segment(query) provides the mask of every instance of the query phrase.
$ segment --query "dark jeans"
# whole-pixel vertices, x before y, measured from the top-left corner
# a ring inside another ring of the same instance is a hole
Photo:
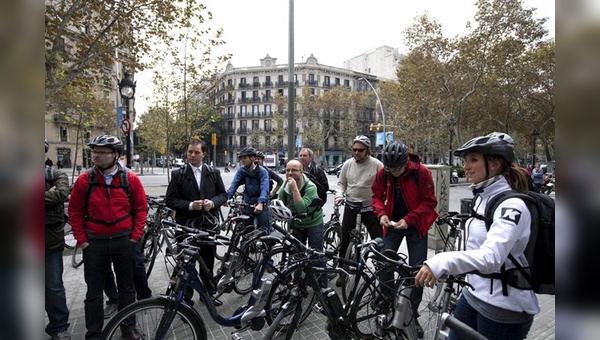
[[[455,317],[491,340],[506,340],[525,339],[533,322],[533,317],[528,321],[522,323],[510,324],[496,322],[489,319],[478,313],[474,308],[470,306],[465,297],[461,295],[457,303],[457,307],[454,314]],[[450,331],[448,339],[451,340],[463,339],[451,330]]]
[[[130,241],[129,236],[123,236],[118,238],[108,239],[93,239],[89,240],[89,246],[83,249],[84,269],[84,275],[87,286],[87,290],[86,297],[84,301],[86,325],[87,331],[85,335],[86,339],[95,339],[99,337],[103,327],[104,318],[103,311],[103,290],[107,273],[112,263],[114,267],[119,295],[119,304],[118,309],[120,310],[135,301],[135,292],[133,282],[133,277],[135,253],[136,244]]]
[[[304,244],[308,241],[308,246],[313,249],[322,252],[323,250],[323,223],[316,226],[308,228],[296,228],[292,230],[292,235]],[[327,276],[328,275],[324,274],[320,276],[319,280],[321,288],[326,288],[328,285],[328,281]],[[326,264],[324,260],[320,261],[316,263],[316,266],[325,267]]]
[[[346,255],[347,248],[350,242],[350,234],[356,225],[356,217],[361,208],[355,209],[351,209],[346,205],[344,209],[342,224],[341,237],[339,249],[339,255],[343,257]],[[374,212],[371,211],[362,213],[361,221],[365,226],[371,239],[375,239],[382,236],[382,228]]]
[[[254,214],[254,208],[244,207],[243,213],[251,217],[247,222],[247,225],[253,225],[255,219],[257,219],[257,223],[258,227],[266,228],[267,231],[270,232],[271,228],[270,218],[268,206],[268,202],[263,205],[263,210],[259,215]]]
[[[135,262],[135,266],[133,274],[133,281],[135,290],[137,295],[136,299],[140,300],[148,298],[152,296],[152,292],[148,285],[148,280],[146,275],[143,256],[141,249],[142,245],[139,241],[136,245]],[[107,273],[104,291],[108,299],[107,304],[117,303],[119,298],[114,275],[111,267]]]
[[[45,309],[48,316],[49,322],[45,329],[46,333],[51,336],[67,330],[70,324],[68,323],[69,317],[69,311],[67,306],[65,290],[62,277],[63,275],[63,250],[61,249],[45,254]]]
[[[395,229],[392,227],[389,228],[387,233],[383,239],[384,241],[384,249],[391,249],[397,252],[404,238],[406,238],[408,251],[408,264],[411,266],[422,265],[427,257],[427,238],[426,234],[423,238],[419,238],[416,226],[412,225],[407,229]],[[423,288],[413,287],[411,295],[413,311],[413,316],[418,317],[418,308],[421,302],[423,293]]]

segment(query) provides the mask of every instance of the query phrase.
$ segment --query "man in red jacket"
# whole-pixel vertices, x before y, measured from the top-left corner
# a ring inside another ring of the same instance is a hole
[[[119,310],[135,301],[135,293],[133,281],[134,264],[136,243],[141,239],[147,215],[147,204],[145,191],[138,176],[124,168],[118,163],[119,157],[123,151],[123,144],[116,136],[102,135],[94,138],[88,145],[92,148],[92,160],[95,166],[91,171],[81,174],[75,183],[72,191],[68,210],[69,214],[69,221],[78,244],[83,249],[84,267],[84,277],[88,288],[84,302],[87,333],[84,339],[99,339],[103,326],[103,290],[106,274],[112,262],[116,278],[119,295]],[[141,339],[140,335],[135,328],[123,329],[123,336],[128,339]],[[122,172],[127,176],[128,184],[123,183]],[[95,176],[95,180],[90,182],[90,176]],[[87,195],[89,185],[92,192]]]
[[[377,173],[372,186],[373,195],[372,202],[374,210],[383,228],[384,249],[398,250],[406,236],[409,256],[408,261],[411,266],[422,265],[427,256],[427,231],[438,216],[436,211],[437,201],[432,175],[428,168],[421,164],[418,155],[410,155],[406,146],[398,141],[393,141],[383,149],[382,159],[384,166]],[[423,338],[423,331],[417,320],[418,316],[418,307],[421,301],[423,292],[422,288],[413,288],[411,295],[413,302],[413,315],[416,323],[419,338]]]

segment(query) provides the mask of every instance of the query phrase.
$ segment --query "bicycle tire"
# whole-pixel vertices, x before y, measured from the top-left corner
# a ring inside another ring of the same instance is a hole
[[[264,232],[258,230],[247,235],[250,238],[242,241],[240,256],[237,259],[232,265],[234,266],[233,273],[234,271],[234,291],[242,296],[252,291],[253,278],[255,269],[262,258],[264,253],[263,243],[258,240],[258,238],[264,235]]]
[[[343,284],[341,288],[344,303],[349,303],[351,300],[352,302],[353,294],[352,290],[355,284],[356,276],[351,274],[346,277]],[[359,262],[359,253],[357,250],[357,246],[352,240],[348,246],[345,256],[346,259],[356,262]],[[342,267],[348,271],[351,270],[349,265],[346,264]]]
[[[305,321],[312,312],[316,296],[314,291],[311,287],[307,286],[302,278],[295,280],[294,276],[301,266],[295,270],[287,270],[281,274],[283,276],[276,276],[273,282],[265,306],[267,324],[272,323],[283,305],[292,298],[291,290],[297,288],[300,293],[293,295],[302,297],[300,318],[298,324],[299,325]],[[285,327],[288,323],[281,321],[280,326]],[[302,281],[303,285],[299,285]]]
[[[68,217],[65,213],[63,226],[64,232],[64,246],[65,248],[70,250],[74,250],[77,242],[74,236],[71,225],[68,222]]]
[[[220,261],[223,261],[226,257],[227,253],[229,249],[229,244],[228,243],[224,244],[219,244],[215,245],[215,258]],[[237,229],[237,224],[239,224],[242,222],[233,223],[235,222],[228,221],[223,228],[221,232],[221,235],[230,237],[231,242],[233,240],[234,232],[232,231]]]
[[[394,315],[394,309],[395,293],[402,280],[404,273],[397,268],[388,265],[375,273],[377,280],[366,280],[361,284],[357,288],[353,298],[349,316],[352,321],[353,330],[358,337],[362,339],[375,339],[374,334],[377,329],[377,318],[382,314],[386,316],[386,323],[382,329],[397,335],[395,330],[390,330],[390,326]]]
[[[324,244],[323,248],[324,252],[336,254],[338,253],[341,240],[340,239],[340,232],[341,226],[339,222],[334,224],[328,222],[325,229],[324,234]],[[338,274],[334,273],[328,273],[328,279],[331,280]],[[334,265],[334,259],[328,261],[327,266],[332,268]]]
[[[170,301],[160,298],[151,298],[138,301],[124,308],[111,318],[101,334],[100,338],[105,340],[118,339],[122,339],[121,334],[121,327],[125,324],[129,323],[133,318],[135,321],[135,327],[142,335],[144,339],[156,339],[156,331],[159,326],[165,312],[169,310]],[[192,311],[180,306],[176,313],[175,317],[170,324],[166,336],[160,339],[170,340],[179,339],[202,340],[208,339],[207,330],[206,325],[200,317]]]
[[[74,249],[73,250],[71,262],[73,267],[76,268],[80,267],[83,264],[84,260],[83,255],[83,251],[79,245],[76,245]]]
[[[263,337],[264,340],[278,339],[287,340],[291,340],[299,326],[302,312],[302,304],[300,298],[296,298],[289,301],[281,308],[273,321],[269,326]]]
[[[437,331],[441,326],[441,316],[444,311],[442,306],[445,301],[441,301],[444,297],[444,291],[447,285],[445,282],[437,281],[434,288],[424,287],[423,292],[422,304],[419,308],[420,322],[424,332],[424,338],[429,338],[433,339]],[[452,316],[456,307],[457,299],[459,292],[459,288],[455,286],[454,292],[451,293],[450,301],[448,306],[448,310],[445,310]]]
[[[144,233],[141,240],[142,243],[141,246],[142,255],[146,272],[146,276],[149,277],[153,269],[158,250],[158,238],[151,229],[147,229],[147,232]]]

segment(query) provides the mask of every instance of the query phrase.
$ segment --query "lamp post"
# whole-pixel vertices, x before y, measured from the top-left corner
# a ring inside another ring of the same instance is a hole
[[[385,116],[383,108],[383,107],[377,92],[373,86],[366,78],[362,77],[361,77],[357,79],[360,80],[364,80],[371,88],[374,92],[376,96],[376,98],[381,110],[383,130],[384,134],[384,136],[386,131]],[[383,147],[385,147],[387,143],[387,138],[384,138],[383,145]]]
[[[452,151],[453,145],[452,147],[454,132],[454,127],[456,123],[453,117],[452,117],[448,120],[447,125],[449,129],[449,159],[448,161],[450,166],[453,166],[453,160]]]
[[[532,165],[531,163],[532,168],[535,167],[535,155],[536,149],[535,147],[536,143],[536,139],[539,135],[539,131],[536,129],[535,129],[531,132],[532,140]]]
[[[130,119],[130,108],[129,101],[134,97],[136,84],[131,78],[129,72],[125,72],[124,76],[118,84],[120,93],[122,98],[122,105],[125,106],[125,118],[124,122],[127,121],[127,123],[123,123],[122,128],[126,136],[126,164],[127,168],[131,168],[132,149],[131,140],[131,133],[132,125]]]

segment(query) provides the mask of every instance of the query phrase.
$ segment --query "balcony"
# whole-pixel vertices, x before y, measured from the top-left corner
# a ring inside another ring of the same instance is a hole
[[[246,127],[241,127],[236,130],[236,133],[241,134],[245,134],[250,133],[251,130]]]
[[[262,98],[262,102],[269,102],[271,101],[273,97],[271,96],[263,96]]]
[[[326,88],[330,88],[332,87],[330,82],[323,82],[322,87]]]
[[[255,82],[252,84],[253,88],[257,88],[260,89],[261,87],[261,83],[259,82]]]
[[[273,82],[264,82],[263,85],[264,88],[269,88],[273,87]]]
[[[238,84],[239,88],[249,88],[249,85],[246,83],[240,83]]]
[[[273,116],[273,112],[271,111],[269,112],[262,112],[262,117],[271,117]]]
[[[318,82],[314,80],[307,80],[309,81],[305,81],[305,85],[312,86],[318,86]]]

